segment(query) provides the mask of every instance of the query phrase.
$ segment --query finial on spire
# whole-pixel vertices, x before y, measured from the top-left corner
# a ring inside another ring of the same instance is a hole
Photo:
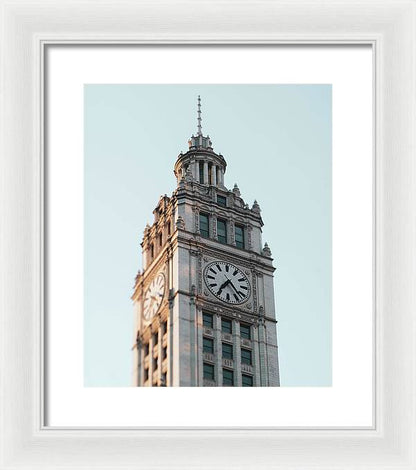
[[[201,121],[202,123],[201,112],[201,102],[200,95],[198,95],[198,131],[197,135],[200,136],[202,135],[202,128]]]

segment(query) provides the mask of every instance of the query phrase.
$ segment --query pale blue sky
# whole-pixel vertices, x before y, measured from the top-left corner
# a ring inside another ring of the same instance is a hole
[[[146,222],[152,223],[152,212],[162,194],[170,195],[176,186],[172,169],[179,151],[187,151],[187,140],[196,130],[196,95],[201,94],[203,132],[210,135],[215,151],[223,154],[228,164],[224,184],[231,189],[236,182],[245,201],[251,205],[255,198],[260,203],[264,223],[262,240],[268,242],[273,254],[275,268],[275,286],[281,378],[281,386],[330,386],[332,382],[331,243],[331,154],[332,148],[331,85],[85,85],[85,217],[84,382],[86,386],[130,386],[131,380],[133,310],[130,298],[137,269],[142,268],[140,243]]]

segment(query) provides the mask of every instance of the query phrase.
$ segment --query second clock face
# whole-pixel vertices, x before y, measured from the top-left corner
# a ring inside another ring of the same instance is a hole
[[[162,302],[164,296],[165,286],[165,278],[163,274],[159,273],[157,277],[151,282],[145,294],[144,301],[143,314],[146,321],[150,320],[157,312]]]
[[[240,269],[228,262],[217,261],[209,264],[205,269],[204,274],[204,280],[209,290],[218,298],[226,303],[235,304],[239,304],[247,301],[250,296],[250,283],[246,275]]]

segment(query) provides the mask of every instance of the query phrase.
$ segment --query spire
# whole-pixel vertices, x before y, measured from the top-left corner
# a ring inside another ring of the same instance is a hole
[[[202,123],[201,112],[201,102],[200,95],[198,95],[198,130],[197,134],[198,136],[202,136],[202,128],[201,121]]]
[[[212,143],[210,139],[209,135],[205,136],[202,133],[202,129],[201,104],[201,100],[200,95],[198,95],[197,118],[197,132],[196,136],[192,135],[188,142],[189,146],[189,149],[196,149],[201,148],[213,151],[212,150]]]

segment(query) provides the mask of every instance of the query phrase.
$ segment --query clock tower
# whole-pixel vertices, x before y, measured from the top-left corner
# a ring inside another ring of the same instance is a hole
[[[227,163],[222,155],[215,152],[209,136],[202,133],[201,104],[198,96],[198,120],[197,133],[190,138],[188,151],[178,155],[174,168],[178,188],[169,196],[162,196],[153,212],[154,220],[152,226],[146,225],[142,243],[143,271],[137,274],[132,298],[134,306],[133,386],[280,386],[273,278],[274,269],[270,249],[261,239],[263,222],[259,205],[255,200],[250,208],[242,198],[237,184],[230,190],[223,184]]]

